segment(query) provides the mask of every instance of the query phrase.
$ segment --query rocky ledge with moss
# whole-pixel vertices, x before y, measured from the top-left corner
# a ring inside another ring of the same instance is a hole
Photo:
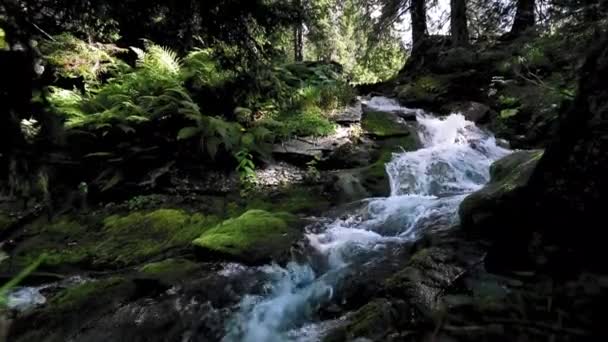
[[[197,250],[199,255],[205,258],[209,256],[219,256],[249,264],[261,264],[272,261],[287,261],[291,248],[302,236],[302,230],[298,218],[286,212],[272,213],[261,210],[250,210],[236,218],[229,219],[202,233],[193,243]]]

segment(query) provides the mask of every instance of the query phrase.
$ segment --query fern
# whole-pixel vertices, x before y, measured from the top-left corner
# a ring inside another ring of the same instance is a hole
[[[147,43],[146,51],[142,53],[141,50],[138,54],[137,66],[142,69],[154,72],[162,73],[166,73],[170,75],[179,75],[181,68],[181,61],[175,52],[167,48],[151,43]]]

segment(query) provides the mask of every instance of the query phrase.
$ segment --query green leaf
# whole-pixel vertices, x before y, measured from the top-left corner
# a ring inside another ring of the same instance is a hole
[[[124,178],[124,177],[121,172],[115,172],[112,178],[107,181],[101,189],[101,192],[104,192],[112,188],[122,181]]]
[[[500,118],[503,119],[507,119],[512,117],[518,114],[519,113],[519,109],[517,108],[513,108],[515,109],[505,109],[500,112]]]
[[[206,144],[206,149],[209,155],[213,160],[217,154],[217,153],[221,144],[221,140],[219,138],[215,137],[209,137],[206,141],[205,146]]]
[[[201,133],[201,128],[192,126],[188,127],[185,127],[181,129],[178,133],[177,139],[180,140],[184,140],[193,138],[197,136]]]
[[[245,133],[241,138],[241,143],[246,147],[248,147],[254,145],[255,141],[255,138],[253,134],[251,133]]]

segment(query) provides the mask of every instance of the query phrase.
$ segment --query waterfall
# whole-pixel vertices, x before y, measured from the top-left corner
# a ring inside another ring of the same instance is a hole
[[[367,214],[363,217],[356,215],[331,222],[320,232],[308,232],[307,238],[314,249],[326,259],[326,267],[316,271],[312,265],[289,263],[285,268],[273,265],[265,269],[271,277],[267,293],[262,296],[246,296],[240,304],[238,312],[227,325],[224,342],[241,341],[245,342],[314,341],[319,339],[317,325],[311,324],[310,320],[318,308],[331,299],[338,279],[356,260],[368,260],[390,243],[401,243],[414,240],[429,227],[450,227],[457,223],[457,207],[467,195],[479,189],[489,181],[489,167],[496,160],[511,152],[496,145],[495,137],[477,127],[459,114],[452,114],[444,118],[438,118],[419,110],[414,110],[402,107],[395,101],[384,97],[375,97],[364,104],[375,110],[387,112],[398,111],[415,111],[419,127],[419,133],[423,147],[417,151],[396,153],[386,167],[390,182],[391,194],[388,198],[367,199]]]

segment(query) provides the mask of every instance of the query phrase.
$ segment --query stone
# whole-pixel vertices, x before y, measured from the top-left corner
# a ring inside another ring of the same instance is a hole
[[[273,145],[272,153],[275,158],[295,165],[304,166],[309,162],[315,160],[322,161],[345,145],[352,143],[351,138],[354,128],[352,127],[338,127],[335,133],[331,135],[323,137],[296,137]]]
[[[333,121],[341,125],[349,125],[360,122],[362,117],[362,113],[363,111],[361,102],[358,101],[356,104],[346,107],[332,117]]]
[[[482,103],[471,101],[467,101],[465,102],[457,102],[449,104],[445,108],[447,112],[452,113],[459,113],[463,115],[467,120],[476,123],[484,123],[488,121],[492,112],[491,108],[489,106]]]
[[[384,138],[401,137],[410,135],[410,128],[401,117],[394,112],[374,111],[366,111],[363,116],[362,127],[368,135],[377,138]]]
[[[208,256],[226,258],[245,263],[256,265],[272,261],[284,261],[288,259],[290,250],[293,244],[301,238],[302,232],[296,228],[298,221],[296,217],[287,213],[272,213],[262,210],[250,210],[235,218],[229,219],[204,232],[193,242],[198,254],[204,258]]]
[[[467,230],[472,231],[479,232],[484,236],[493,234],[493,223],[496,217],[500,217],[499,212],[505,213],[505,204],[510,203],[511,199],[517,196],[521,189],[526,186],[539,161],[543,154],[543,150],[532,150],[528,151],[519,151],[512,154],[499,160],[493,164],[490,170],[491,178],[490,182],[482,189],[468,196],[460,205],[459,212],[462,227]]]

